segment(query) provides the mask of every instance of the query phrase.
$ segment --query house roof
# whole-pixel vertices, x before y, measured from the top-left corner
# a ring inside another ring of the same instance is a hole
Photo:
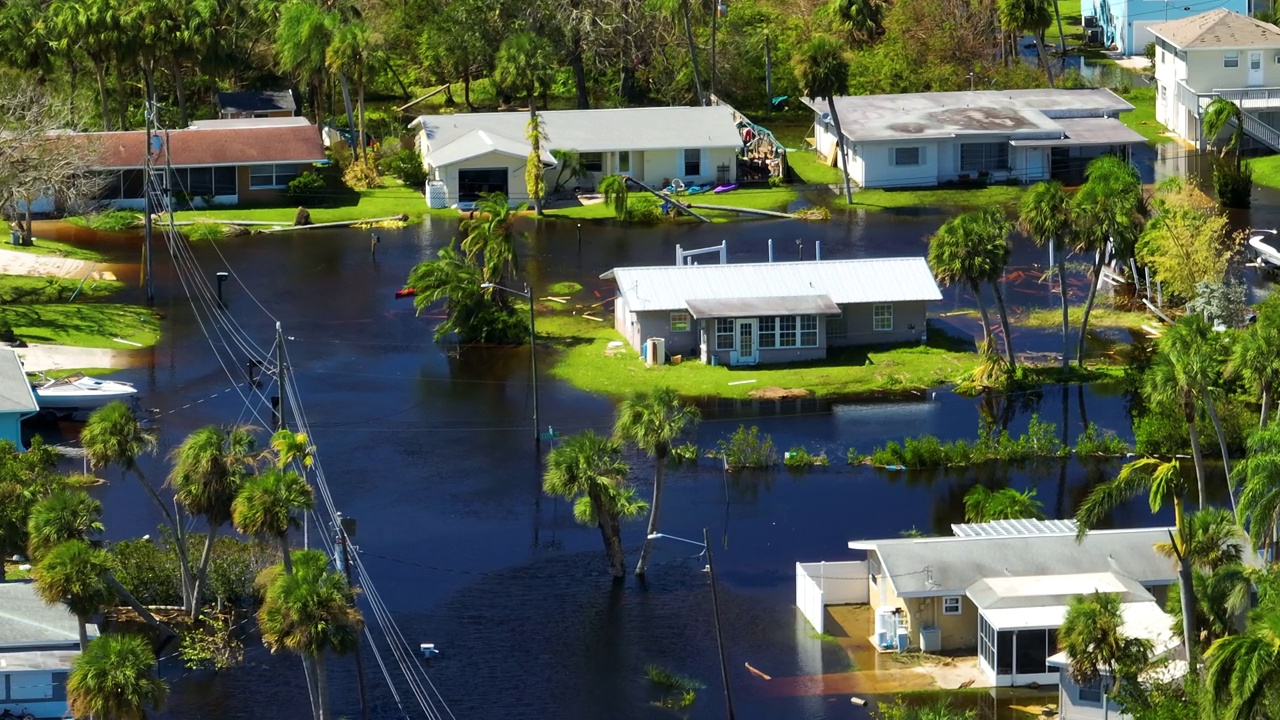
[[[1069,147],[1107,145],[1123,145],[1138,144],[1146,142],[1143,136],[1115,118],[1062,118],[1054,121],[1063,129],[1063,137],[1046,139],[1011,140],[1011,146],[1057,147]]]
[[[880,259],[858,259],[736,264],[639,267],[619,267],[602,274],[603,279],[615,279],[629,311],[639,312],[687,309],[689,301],[742,300],[745,291],[759,298],[812,298],[823,295],[837,304],[885,302],[934,301],[941,300],[941,294],[924,257],[902,257]]]
[[[1000,135],[1024,138],[1060,139],[1065,132],[1058,119],[1113,116],[1134,109],[1131,104],[1107,89],[1028,89],[1016,90],[918,93],[835,97],[834,104],[844,135],[856,142],[868,142],[950,138],[965,136]],[[828,114],[827,101],[805,98],[804,102],[820,115]]]
[[[246,113],[253,112],[278,112],[283,111],[294,112],[298,108],[292,92],[288,90],[277,91],[255,91],[221,92],[216,95],[217,103],[221,111]]]
[[[1023,536],[1037,534],[1056,534],[1069,533],[1074,534],[1077,530],[1077,525],[1074,520],[1007,519],[978,523],[960,523],[950,525],[954,536],[963,537]]]
[[[483,130],[473,130],[432,152],[430,156],[430,162],[433,167],[444,167],[468,159],[492,153],[502,154],[526,160],[531,152],[530,144],[522,140],[517,140]],[[554,166],[556,161],[547,148],[542,148],[541,157],[544,164]]]
[[[762,297],[695,300],[686,301],[688,308],[692,316],[697,319],[748,317],[768,314],[785,315],[839,315],[841,310],[828,295],[812,295],[810,296]]]
[[[178,167],[318,162],[326,158],[318,128],[302,118],[264,118],[252,119],[202,121],[189,128],[170,131],[160,136],[163,142],[167,138],[170,163]],[[84,143],[98,159],[91,164],[98,169],[131,169],[143,167],[147,151],[146,131],[105,132],[69,134],[76,141]]]
[[[1154,654],[1159,655],[1179,644],[1178,637],[1170,630],[1174,619],[1162,610],[1157,603],[1149,599],[1144,601],[1126,602],[1121,605],[1122,624],[1121,631],[1124,636],[1145,638],[1152,641]],[[1067,604],[983,611],[982,615],[996,631],[1039,628],[1059,628],[1065,620],[1069,608]],[[1048,664],[1062,666],[1066,661],[1065,654],[1059,653],[1048,659]]]
[[[1175,564],[1154,550],[1155,544],[1169,541],[1169,527],[1090,531],[1077,543],[1075,532],[1043,533],[1002,536],[906,538],[849,542],[849,548],[874,552],[899,596],[916,597],[963,594],[973,584],[986,578],[1109,572],[1132,579],[1141,584],[1170,584],[1176,580]]]
[[[663,107],[546,111],[538,113],[543,125],[547,149],[573,150],[579,152],[633,151],[708,148],[739,148],[742,143],[732,109],[725,106]],[[424,158],[435,168],[459,161],[455,152],[438,159],[435,155],[470,133],[483,131],[496,142],[499,137],[522,149],[512,154],[526,158],[530,150],[526,137],[527,114],[516,112],[466,113],[418,116],[409,126],[425,133]]]
[[[31,582],[0,582],[0,650],[41,647],[45,648],[68,644],[79,645],[79,632],[77,618],[61,604],[49,605],[39,598]],[[96,627],[89,633],[96,636]]]
[[[1220,8],[1186,18],[1155,24],[1149,28],[1151,32],[1182,49],[1280,48],[1280,27],[1233,11]]]
[[[1067,604],[1072,597],[1083,594],[1104,593],[1120,595],[1123,602],[1137,602],[1153,600],[1152,596],[1137,581],[1109,572],[1062,574],[1051,575],[984,578],[967,587],[965,595],[981,610],[1038,607]]]
[[[0,348],[0,413],[12,413],[29,414],[37,412],[39,408],[30,382],[26,376],[21,363],[15,351],[5,348]]]

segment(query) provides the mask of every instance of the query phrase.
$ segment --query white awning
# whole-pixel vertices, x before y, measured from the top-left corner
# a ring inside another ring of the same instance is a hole
[[[687,306],[694,319],[701,319],[766,316],[771,315],[783,316],[798,315],[837,315],[841,313],[839,306],[828,295],[757,297],[687,300]]]

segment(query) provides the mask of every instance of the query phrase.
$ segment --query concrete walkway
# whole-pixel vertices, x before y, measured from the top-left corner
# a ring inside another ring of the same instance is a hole
[[[31,344],[26,348],[15,349],[26,372],[41,372],[77,368],[121,368],[129,366],[129,355],[136,351],[40,344]]]
[[[90,264],[83,260],[67,258],[54,255],[44,255],[0,248],[0,274],[13,275],[71,277],[81,278],[89,269]]]

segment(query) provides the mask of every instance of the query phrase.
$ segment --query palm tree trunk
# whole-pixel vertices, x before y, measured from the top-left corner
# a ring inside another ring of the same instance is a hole
[[[156,505],[161,511],[170,529],[174,534],[175,542],[175,549],[178,558],[184,602],[190,589],[191,575],[190,561],[187,551],[183,530],[158,493],[135,464],[130,469]]]
[[[282,554],[282,563],[285,574],[292,574],[293,570],[292,564],[291,553],[287,533],[279,536],[279,540]]]
[[[692,72],[698,104],[703,106],[705,102],[702,88],[696,53],[696,47],[691,27],[690,8],[689,0],[682,0],[682,8],[683,24],[690,55]]]
[[[1062,337],[1063,341],[1062,370],[1066,371],[1069,364],[1069,323],[1065,281],[1065,263],[1064,259],[1065,247],[1054,239],[1057,253],[1055,257],[1057,269],[1059,290],[1062,314]]]
[[[616,516],[611,516],[603,520],[602,526],[607,526],[606,541],[611,575],[617,583],[625,577],[625,557],[621,539],[620,522]]]
[[[349,83],[345,72],[339,72],[338,77],[348,124],[348,129],[352,130],[356,130],[356,125],[350,91]],[[352,147],[354,158],[359,149],[358,147]],[[361,141],[357,140],[358,145]]]
[[[176,637],[176,633],[170,628],[159,620],[126,589],[112,574],[108,573],[104,578],[107,583],[121,600],[138,614],[147,624],[160,631],[169,637]]]
[[[988,311],[983,298],[980,286],[977,282],[970,281],[970,286],[975,296],[978,306],[983,329],[983,346],[984,348],[990,343],[990,321]]]
[[[1271,410],[1272,399],[1269,384],[1265,383],[1262,385],[1260,422],[1259,429],[1265,429],[1268,423]]]
[[[367,163],[369,149],[366,141],[365,128],[366,124],[365,107],[365,70],[363,60],[357,69],[358,117],[358,140],[361,150],[361,158]]]
[[[314,656],[314,660],[316,680],[317,704],[319,720],[330,720],[330,714],[326,670],[325,656],[322,651]]]
[[[642,577],[646,574],[648,560],[652,545],[651,537],[658,532],[660,507],[665,477],[666,451],[655,452],[655,474],[652,503],[651,503],[646,538],[641,550],[640,557],[635,572],[635,576]]]
[[[95,73],[101,104],[101,114],[104,131],[110,130],[110,115],[108,95],[106,84],[106,69],[104,63],[100,62],[94,62]]]
[[[832,97],[828,95],[827,100],[829,111],[834,127],[837,142],[836,146],[839,154],[840,166],[844,175],[844,179],[846,202],[851,205],[852,201],[851,181],[847,165],[847,159],[845,145],[845,139],[841,127],[839,117],[834,106],[834,102]]]
[[[1095,260],[1090,287],[1083,313],[1080,337],[1078,341],[1076,362],[1078,367],[1083,367],[1083,363],[1087,333],[1088,320],[1097,295],[1103,261],[1102,249],[1097,249],[1095,253]]]
[[[307,675],[309,700],[311,705],[311,715],[314,720],[318,720],[320,716],[320,706],[318,690],[318,675],[316,662],[314,656],[303,654],[304,671]]]
[[[118,122],[119,120],[118,129],[123,130],[129,129],[127,123],[127,112],[128,94],[126,91],[126,85],[124,73],[124,63],[117,58],[115,65],[117,100]]]
[[[1206,393],[1205,400],[1205,405],[1215,432],[1220,448],[1225,476],[1230,479],[1231,467],[1227,443],[1219,417],[1216,411],[1216,404],[1211,396]],[[1228,493],[1233,513],[1236,511],[1236,501],[1231,485],[1228,479]]]
[[[1012,340],[1010,326],[1008,319],[1008,315],[1002,292],[999,286],[999,281],[991,281],[997,305],[1004,339],[1005,354],[1011,370],[1016,369],[1016,361],[1012,345]]]
[[[530,119],[530,126],[538,136],[539,142],[537,158],[530,157],[528,162],[536,162],[538,166],[538,174],[545,173],[541,165],[541,133],[536,129],[537,117],[535,88],[530,86],[528,96]],[[545,175],[542,175],[543,179],[542,187],[535,193],[535,188],[528,188],[530,196],[533,201],[536,216],[541,218],[544,214],[542,207],[542,197],[545,193]]]
[[[1180,551],[1179,560],[1178,580],[1183,621],[1184,644],[1188,658],[1197,658],[1194,649],[1196,640],[1198,636],[1196,625],[1194,592],[1192,582],[1192,568],[1189,560]],[[1196,667],[1193,662],[1192,668]]]
[[[188,602],[187,611],[193,620],[197,618],[201,607],[200,599],[203,593],[207,570],[210,560],[218,527],[212,525],[208,531],[196,575],[191,597]]]
[[[185,128],[188,124],[188,117],[186,106],[185,90],[182,77],[180,65],[176,57],[171,55],[170,58],[170,72],[174,85],[179,114],[180,125]]]
[[[1187,415],[1189,435],[1193,462],[1197,479],[1198,507],[1204,510],[1207,501],[1206,484],[1204,462],[1200,442],[1198,426],[1195,417],[1195,412],[1193,408]]]
[[[582,33],[580,28],[575,24],[570,40],[571,44],[570,64],[574,79],[576,98],[576,105],[578,109],[588,109],[590,105],[590,100],[585,67]]]
[[[1063,28],[1062,20],[1058,0],[1053,0],[1054,15],[1056,20],[1059,32],[1059,52],[1065,55],[1065,34]]]
[[[464,102],[469,112],[474,112],[475,108],[472,102],[470,93],[471,77],[470,68],[464,70],[463,75]]]
[[[81,615],[77,615],[77,619],[79,638],[79,648],[82,653],[89,643],[87,632],[88,617]]]
[[[1039,58],[1044,67],[1048,82],[1050,89],[1055,87],[1054,77],[1049,57],[1046,55],[1043,43],[1039,31],[1034,33],[1035,42]]]

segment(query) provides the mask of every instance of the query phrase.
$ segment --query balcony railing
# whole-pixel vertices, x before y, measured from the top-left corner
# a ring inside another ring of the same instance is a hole
[[[1242,114],[1243,118],[1243,128],[1245,133],[1266,145],[1274,151],[1280,151],[1280,131],[1259,119],[1255,116],[1247,112]]]

